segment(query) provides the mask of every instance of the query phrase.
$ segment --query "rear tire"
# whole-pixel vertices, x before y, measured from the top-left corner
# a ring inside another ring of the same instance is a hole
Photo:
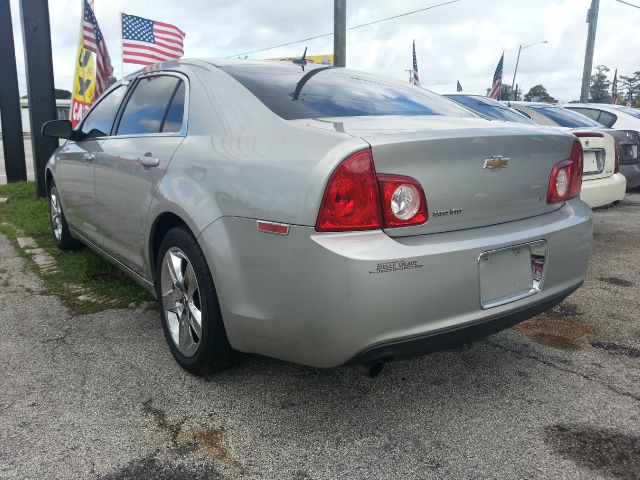
[[[53,240],[57,247],[62,250],[71,250],[79,248],[80,246],[79,242],[72,238],[64,213],[57,188],[54,180],[52,179],[49,186],[48,196]]]
[[[164,334],[172,354],[181,367],[193,374],[200,375],[227,368],[235,355],[228,341],[213,280],[203,253],[194,236],[184,227],[175,227],[166,234],[159,249],[155,272],[155,284]]]

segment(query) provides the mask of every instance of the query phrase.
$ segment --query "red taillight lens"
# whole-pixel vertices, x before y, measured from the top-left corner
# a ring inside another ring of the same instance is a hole
[[[382,226],[378,184],[376,177],[371,150],[367,149],[356,153],[346,158],[334,172],[327,185],[316,224],[316,231],[335,231],[376,229]]]
[[[618,145],[615,145],[615,160],[614,173],[619,173],[620,169],[620,156],[619,152]]]
[[[378,180],[380,184],[383,216],[385,228],[400,227],[421,224],[428,220],[428,213],[425,195],[423,190],[418,181],[410,177],[386,174],[378,174]]]
[[[565,201],[571,198],[577,197],[580,193],[582,181],[583,157],[583,151],[580,142],[576,139],[573,143],[570,158],[562,161],[555,164],[551,172],[547,197],[547,203],[551,204]]]

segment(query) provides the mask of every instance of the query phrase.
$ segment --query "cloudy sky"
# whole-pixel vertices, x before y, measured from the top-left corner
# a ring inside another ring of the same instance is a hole
[[[456,3],[347,32],[347,66],[400,79],[408,78],[405,70],[411,67],[411,42],[415,38],[419,69],[423,85],[439,93],[454,91],[457,79],[468,93],[485,93],[501,53],[505,51],[504,82],[510,84],[519,46],[545,40],[549,43],[532,46],[522,52],[517,82],[525,92],[533,85],[542,83],[554,97],[568,101],[579,97],[587,29],[585,20],[590,0],[461,0]],[[332,32],[333,28],[333,1],[327,0],[95,0],[96,16],[106,39],[117,78],[121,75],[119,11],[176,24],[187,33],[185,43],[186,57],[225,57]],[[594,65],[604,64],[626,75],[640,69],[640,36],[632,26],[640,24],[640,10],[612,0],[601,0]],[[80,20],[81,0],[49,0],[56,88],[71,89]],[[361,0],[347,0],[347,27],[354,26],[436,4],[444,0],[407,0],[400,2]],[[300,55],[307,45],[311,54],[332,53],[333,36],[327,37],[249,55],[250,59]],[[11,1],[21,93],[26,93],[23,52],[18,0]],[[125,65],[124,72],[129,73],[137,69],[132,65]]]

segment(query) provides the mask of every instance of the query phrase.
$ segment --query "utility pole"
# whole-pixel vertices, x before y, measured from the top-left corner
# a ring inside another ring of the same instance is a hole
[[[27,180],[20,105],[16,63],[10,5],[9,1],[0,0],[0,43],[4,52],[0,56],[0,72],[3,72],[0,82],[0,111],[2,130],[2,141],[4,150],[5,168],[8,183]]]
[[[334,0],[334,66],[339,67],[346,67],[346,0]]]
[[[588,102],[589,98],[589,91],[595,43],[596,31],[599,7],[599,0],[592,0],[591,6],[587,14],[588,32],[583,73],[580,101],[584,103]]]
[[[54,82],[48,0],[19,0],[23,33],[25,61],[29,107],[36,192],[39,197],[46,197],[48,193],[46,188],[45,173],[45,167],[48,160],[59,145],[58,139],[43,136],[41,132],[42,125],[47,121],[57,119],[54,91]]]

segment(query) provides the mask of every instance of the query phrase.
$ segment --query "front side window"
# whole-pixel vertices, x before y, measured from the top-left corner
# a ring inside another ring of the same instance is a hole
[[[305,72],[297,66],[241,64],[221,66],[220,69],[238,81],[274,113],[287,120],[311,118],[381,115],[443,115],[459,117],[470,117],[468,110],[425,89],[410,86],[406,82],[396,81],[348,69],[318,68],[308,67]]]
[[[83,134],[92,137],[100,137],[109,135],[117,112],[125,94],[126,90],[125,85],[120,85],[103,97],[95,107],[90,111],[82,124],[81,130]]]
[[[121,117],[117,131],[117,135],[140,135],[158,133],[162,131],[164,124],[172,105],[170,105],[182,82],[178,77],[164,75],[156,75],[141,78],[127,102]],[[172,112],[174,121],[177,114]],[[184,97],[181,104],[184,109]]]

